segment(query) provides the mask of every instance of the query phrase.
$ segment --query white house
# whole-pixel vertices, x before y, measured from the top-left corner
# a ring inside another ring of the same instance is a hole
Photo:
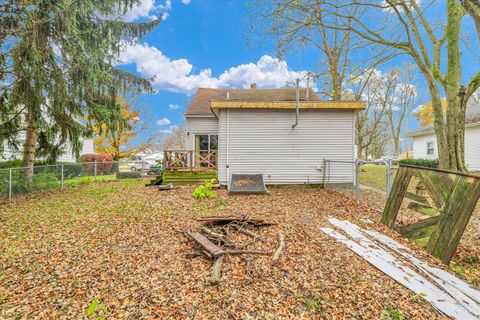
[[[0,161],[5,160],[21,159],[22,155],[22,151],[11,150],[5,141],[3,152],[0,152]],[[76,162],[76,158],[72,151],[71,145],[67,142],[64,148],[64,153],[56,160],[59,162]],[[95,153],[94,143],[93,139],[83,139],[83,145],[82,150],[80,154],[84,154]],[[25,133],[20,133],[19,136],[20,145],[22,145],[25,138]]]
[[[197,154],[215,152],[218,177],[221,184],[228,185],[232,174],[262,173],[267,184],[302,184],[306,183],[319,184],[323,183],[323,167],[324,159],[342,161],[346,162],[332,165],[329,174],[329,183],[353,183],[355,172],[353,163],[355,159],[355,112],[365,108],[365,102],[348,102],[320,101],[313,90],[300,89],[298,119],[296,104],[296,90],[291,88],[279,89],[257,89],[253,87],[249,89],[214,89],[200,88],[196,93],[186,113],[186,146],[188,150],[194,150]]]
[[[142,160],[156,162],[162,162],[163,160],[163,152],[155,152],[148,154],[141,157]]]
[[[469,171],[480,171],[480,115],[474,115],[467,118],[465,126],[465,162]],[[413,157],[423,159],[438,159],[437,139],[432,126],[429,126],[413,132],[408,135],[413,138]]]

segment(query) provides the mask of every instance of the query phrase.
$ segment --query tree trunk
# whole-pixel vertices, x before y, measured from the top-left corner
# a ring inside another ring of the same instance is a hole
[[[362,159],[363,157],[363,146],[362,146],[359,144],[357,144],[357,159]]]
[[[27,127],[23,153],[23,165],[25,168],[25,174],[28,179],[31,179],[33,176],[35,159],[35,155],[36,147],[38,139],[38,132],[35,120],[35,118],[30,111],[27,115]]]
[[[448,57],[448,61],[446,79],[446,88],[445,88],[447,104],[446,132],[448,147],[448,158],[445,162],[449,161],[447,169],[458,171],[465,171],[464,158],[464,133],[465,119],[464,98],[462,94],[461,77],[461,69],[459,43],[460,23],[462,16],[462,10],[457,4],[457,0],[447,0],[448,21],[446,29],[448,42],[447,45]]]

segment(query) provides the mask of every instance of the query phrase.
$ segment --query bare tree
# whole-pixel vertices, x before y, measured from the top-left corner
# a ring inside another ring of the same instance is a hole
[[[353,79],[351,84],[352,90],[350,96],[357,100],[361,99],[366,101],[366,109],[356,115],[355,122],[357,153],[357,158],[367,158],[371,156],[377,156],[379,148],[378,146],[383,144],[388,130],[385,120],[385,116],[387,113],[386,99],[383,98],[386,95],[381,73],[376,68],[364,73],[364,77],[357,77]],[[372,149],[376,150],[374,155]]]
[[[425,80],[430,94],[434,112],[434,122],[439,154],[439,167],[456,170],[466,170],[464,159],[464,142],[466,105],[471,96],[480,86],[480,70],[463,85],[462,80],[462,67],[460,42],[462,21],[468,13],[479,26],[477,1],[469,0],[455,0],[419,2],[415,0],[364,0],[360,2],[356,0],[345,0],[340,2],[335,0],[321,0],[321,5],[324,13],[338,18],[341,24],[322,24],[326,27],[335,30],[349,31],[375,45],[384,47],[411,57],[419,69]],[[445,5],[446,15],[442,18],[433,10],[441,5]],[[442,92],[446,95],[447,105],[446,118],[441,106]],[[439,26],[436,22],[443,18]],[[442,68],[443,62],[447,65]]]
[[[184,150],[186,147],[186,131],[185,126],[181,126],[175,125],[177,126],[173,126],[171,132],[167,135],[162,136],[162,138],[161,145],[163,150]]]
[[[392,89],[390,95],[385,97],[388,99],[387,116],[391,139],[393,142],[394,150],[393,148],[394,155],[400,155],[401,151],[401,141],[400,141],[402,129],[409,113],[413,108],[415,104],[415,99],[417,90],[412,84],[412,66],[408,64],[404,67],[405,71],[399,68],[395,68],[389,72],[385,80],[385,81],[393,83],[386,86]]]
[[[252,30],[261,29],[263,35],[274,36],[276,42],[278,55],[282,57],[290,48],[307,47],[313,47],[321,54],[321,69],[325,66],[326,70],[322,70],[316,78],[323,78],[322,94],[334,100],[342,100],[346,77],[353,72],[350,67],[352,51],[361,46],[352,39],[352,32],[347,28],[338,28],[332,29],[326,28],[324,24],[337,25],[339,21],[338,15],[328,15],[322,9],[321,1],[315,0],[303,0],[299,1],[283,0],[251,0],[250,4],[253,9],[251,14]]]

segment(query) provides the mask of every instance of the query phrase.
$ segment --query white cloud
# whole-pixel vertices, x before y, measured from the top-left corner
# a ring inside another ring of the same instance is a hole
[[[161,1],[151,0],[141,0],[139,3],[127,11],[127,13],[122,16],[122,19],[126,21],[134,21],[146,18],[152,20],[156,19],[161,14],[164,21],[169,15],[169,11],[171,11],[173,7],[172,4],[172,0],[166,0],[159,4],[155,4]],[[192,0],[181,0],[182,4],[188,5]]]
[[[171,121],[167,118],[165,117],[159,120],[156,121],[157,125],[161,126],[170,125],[171,123]]]
[[[286,62],[267,55],[262,56],[256,63],[251,63],[239,65],[226,70],[219,77],[213,77],[211,68],[203,69],[196,73],[193,72],[194,66],[189,63],[187,59],[181,59],[173,60],[166,56],[158,48],[145,44],[127,45],[120,59],[125,64],[135,64],[137,70],[143,77],[154,78],[153,85],[157,90],[165,90],[173,92],[192,93],[200,87],[221,88],[245,88],[249,87],[251,83],[256,83],[259,88],[275,88],[284,87],[288,82],[292,82],[296,78],[306,79],[307,71],[290,71]],[[306,86],[306,80],[302,81],[301,86]]]
[[[169,104],[169,109],[172,110],[176,110],[180,108],[181,108],[181,106],[177,104]]]
[[[143,18],[147,18],[154,19],[156,16],[153,14],[158,11],[159,8],[155,5],[155,0],[141,0],[141,2],[134,6],[130,9],[128,11],[122,18],[127,21],[134,21]]]
[[[160,133],[165,134],[169,134],[171,133],[178,128],[180,127],[176,124],[174,124],[172,125],[167,129],[161,129],[157,131]]]

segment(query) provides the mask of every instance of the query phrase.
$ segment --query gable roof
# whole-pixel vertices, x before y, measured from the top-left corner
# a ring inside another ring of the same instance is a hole
[[[189,107],[186,112],[185,116],[213,116],[210,106],[210,101],[227,101],[227,92],[229,97],[228,101],[248,101],[267,102],[290,101],[296,101],[296,88],[266,89],[225,89],[199,88],[192,100]],[[311,89],[309,89],[308,96],[308,101],[319,101],[319,99],[315,92]],[[307,101],[307,90],[304,88],[300,88],[300,101]]]
[[[472,99],[468,102],[466,112],[465,127],[471,127],[480,126],[480,102],[477,102]],[[408,134],[409,137],[413,137],[425,135],[430,134],[434,132],[434,126],[435,125],[431,124],[413,131]]]

